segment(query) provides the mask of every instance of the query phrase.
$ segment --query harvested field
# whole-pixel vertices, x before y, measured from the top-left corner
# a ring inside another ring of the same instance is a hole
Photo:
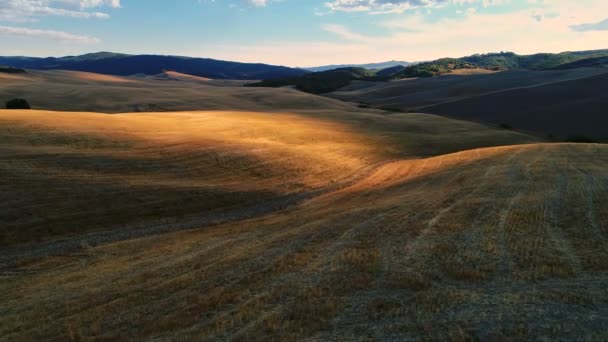
[[[379,166],[351,186],[320,195],[287,210],[237,222],[116,243],[26,262],[3,273],[1,334],[7,338],[100,338],[135,337],[185,339],[296,339],[331,340],[360,339],[362,334],[371,339],[569,339],[602,340],[607,322],[608,211],[605,185],[608,150],[602,145],[545,145],[541,144],[477,149],[418,160],[397,161]]]

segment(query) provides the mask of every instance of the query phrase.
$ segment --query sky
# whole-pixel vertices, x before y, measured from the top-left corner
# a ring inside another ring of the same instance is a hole
[[[306,67],[331,64],[370,63],[390,60],[421,61],[445,57],[457,57],[478,53],[509,51],[524,54],[608,48],[608,0],[216,0],[0,0],[0,55],[53,56],[75,55],[92,52],[107,51],[137,54],[156,54],[204,57],[235,61]]]

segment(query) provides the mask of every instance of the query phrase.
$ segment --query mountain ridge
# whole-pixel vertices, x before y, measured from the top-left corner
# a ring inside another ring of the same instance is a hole
[[[65,70],[90,72],[120,76],[126,76],[140,74],[155,75],[170,70],[195,76],[217,79],[233,79],[252,80],[294,76],[299,76],[309,72],[305,70],[259,63],[244,63],[204,58],[177,56],[144,54],[138,55],[133,55],[108,52],[98,52],[83,55],[58,57],[45,57],[7,56],[0,57],[0,64],[18,68],[40,70]]]

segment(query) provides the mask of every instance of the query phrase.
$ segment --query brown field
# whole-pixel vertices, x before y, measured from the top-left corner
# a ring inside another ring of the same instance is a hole
[[[513,127],[563,139],[571,137],[584,137],[597,141],[608,142],[608,132],[605,128],[608,124],[608,116],[605,111],[608,106],[608,94],[605,90],[608,86],[608,72],[601,75],[582,79],[559,82],[524,88],[503,91],[425,107],[420,109],[420,111],[461,119],[492,124],[508,124]],[[493,108],[490,112],[487,108]]]
[[[7,79],[0,87],[2,97],[11,92],[38,95],[38,107],[75,111],[0,110],[0,340],[316,340],[605,340],[608,317],[608,146],[596,144],[547,144],[522,133],[426,114],[388,113],[286,89],[243,88],[205,85],[203,81],[130,78],[125,82],[62,72],[30,72],[26,79]],[[104,114],[85,111],[126,112],[134,106],[141,110],[150,102],[177,110],[195,105],[207,110],[155,113]]]
[[[427,106],[440,104],[507,90],[574,80],[579,80],[608,73],[605,68],[579,68],[575,69],[542,71],[520,70],[512,70],[468,75],[446,74],[439,77],[409,79],[387,82],[356,81],[349,85],[325,96],[351,102],[365,103],[375,108],[390,107],[404,111],[416,111]]]
[[[166,339],[267,339],[284,340],[310,338],[314,340],[375,339],[569,339],[602,340],[608,320],[608,250],[606,173],[608,149],[601,145],[525,145],[472,150],[419,160],[398,161],[383,165],[348,187],[320,195],[287,210],[237,222],[91,247],[84,246],[75,252],[21,262],[3,273],[0,334],[7,339],[155,338]]]
[[[260,111],[268,112],[302,110],[350,110],[356,107],[344,102],[303,93],[293,89],[249,88],[242,87],[247,81],[221,80],[195,80],[188,75],[169,72],[161,75],[142,77],[121,77],[60,70],[48,71],[28,70],[28,74],[20,75],[0,74],[0,105],[3,107],[5,101],[15,98],[26,98],[33,109],[44,110],[79,111],[110,113],[182,111],[205,110],[227,110]]]
[[[480,125],[425,115],[383,116],[375,113],[309,112],[305,114],[238,112],[209,112],[153,113],[113,115],[75,112],[13,111],[0,111],[0,159],[0,185],[3,189],[0,219],[5,224],[0,229],[0,241],[7,244],[39,240],[60,235],[110,229],[150,221],[167,220],[178,221],[185,216],[205,216],[214,211],[236,209],[280,196],[313,191],[349,180],[360,172],[379,163],[397,158],[428,156],[481,146],[533,142],[534,138],[502,130],[492,130]]]

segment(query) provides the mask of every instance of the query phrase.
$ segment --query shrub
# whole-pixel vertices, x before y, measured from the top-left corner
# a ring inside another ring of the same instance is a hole
[[[569,136],[566,140],[566,142],[575,143],[594,143],[598,142],[589,137],[582,135],[572,135],[574,136]]]
[[[10,100],[6,103],[6,108],[9,109],[31,109],[31,107],[27,100],[18,98]]]
[[[505,123],[499,124],[500,128],[508,130],[512,130],[514,129],[512,125]]]

